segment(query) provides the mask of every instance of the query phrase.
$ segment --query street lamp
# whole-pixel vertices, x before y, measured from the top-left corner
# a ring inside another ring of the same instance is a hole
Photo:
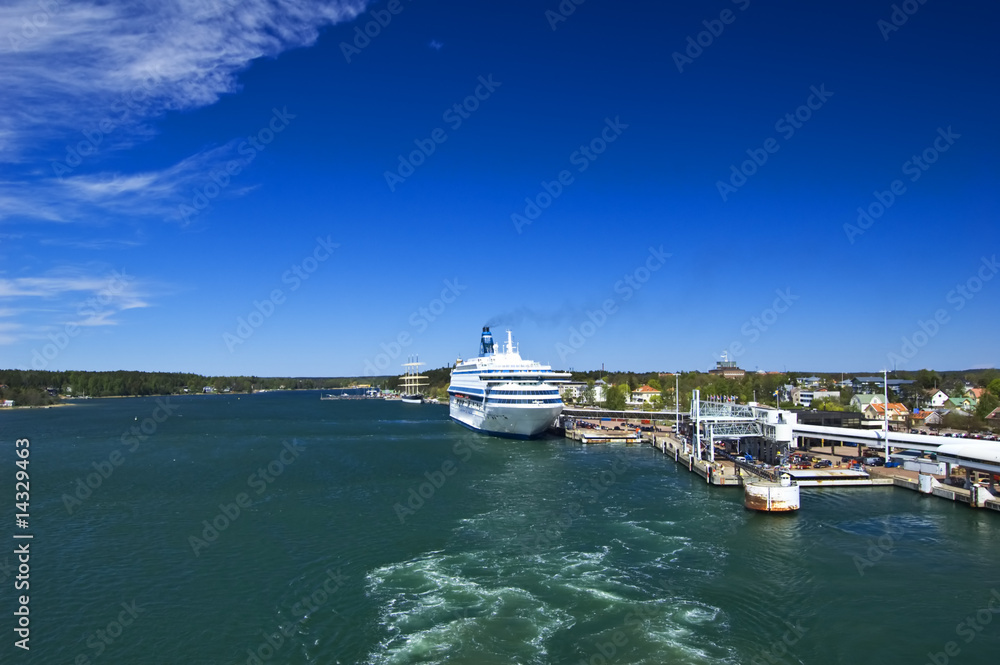
[[[889,409],[887,382],[887,369],[884,369],[884,394],[885,398],[884,413],[885,455],[886,464],[890,461],[889,434],[889,428],[888,407]]]

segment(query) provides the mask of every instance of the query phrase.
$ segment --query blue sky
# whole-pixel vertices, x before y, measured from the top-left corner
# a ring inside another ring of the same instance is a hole
[[[746,0],[684,3],[515,1],[498,4],[419,0],[291,3],[261,0],[114,3],[17,1],[0,9],[0,324],[0,366],[12,368],[191,371],[208,374],[339,375],[397,372],[410,354],[436,368],[475,352],[482,324],[512,328],[525,356],[564,368],[674,371],[711,368],[724,350],[748,369],[826,371],[998,366],[998,251],[997,8],[973,2],[805,3]]]

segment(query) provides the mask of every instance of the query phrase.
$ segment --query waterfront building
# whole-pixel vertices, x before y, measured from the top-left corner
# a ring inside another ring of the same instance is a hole
[[[851,408],[863,412],[871,403],[884,403],[883,395],[873,394],[855,394],[850,401]]]
[[[798,386],[791,391],[791,399],[794,405],[807,407],[811,406],[812,402],[817,400],[824,399],[839,400],[840,396],[840,391],[832,391],[823,389],[819,390],[804,389]]]

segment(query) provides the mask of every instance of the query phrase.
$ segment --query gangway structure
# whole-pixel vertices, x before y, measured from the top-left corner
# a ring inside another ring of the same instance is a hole
[[[696,389],[692,394],[690,417],[693,427],[693,453],[698,460],[702,460],[702,430],[704,425],[704,435],[708,440],[708,456],[711,462],[715,462],[715,450],[714,443],[717,438],[748,437],[761,437],[765,436],[764,427],[753,407],[732,402],[717,400],[701,400],[700,390]],[[685,441],[685,453],[687,453],[687,442]]]
[[[793,434],[793,427],[796,423],[796,413],[720,400],[701,400],[700,390],[695,389],[692,394],[690,417],[693,427],[692,433],[694,452],[697,459],[702,459],[702,432],[708,440],[708,456],[711,462],[715,461],[715,440],[723,438],[753,438],[759,443],[756,456],[761,457],[761,450],[766,450],[769,456],[778,459],[786,457],[788,449],[796,446],[796,440]]]

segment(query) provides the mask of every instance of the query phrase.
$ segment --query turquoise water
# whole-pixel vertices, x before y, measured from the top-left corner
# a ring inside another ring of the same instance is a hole
[[[803,490],[801,512],[790,516],[759,515],[743,510],[740,490],[710,487],[649,447],[583,446],[559,439],[523,442],[479,436],[447,420],[447,407],[376,401],[322,401],[317,393],[170,397],[169,414],[153,398],[93,400],[65,408],[0,412],[0,485],[4,499],[2,538],[13,544],[12,533],[31,533],[30,652],[14,648],[14,578],[1,569],[0,663],[717,663],[928,663],[995,663],[1000,649],[1000,615],[988,611],[992,590],[1000,600],[1000,516],[899,489]],[[31,516],[27,531],[14,528],[14,438],[30,438]],[[12,545],[0,553],[0,565],[16,563]],[[134,426],[149,432],[145,440],[122,434]]]

